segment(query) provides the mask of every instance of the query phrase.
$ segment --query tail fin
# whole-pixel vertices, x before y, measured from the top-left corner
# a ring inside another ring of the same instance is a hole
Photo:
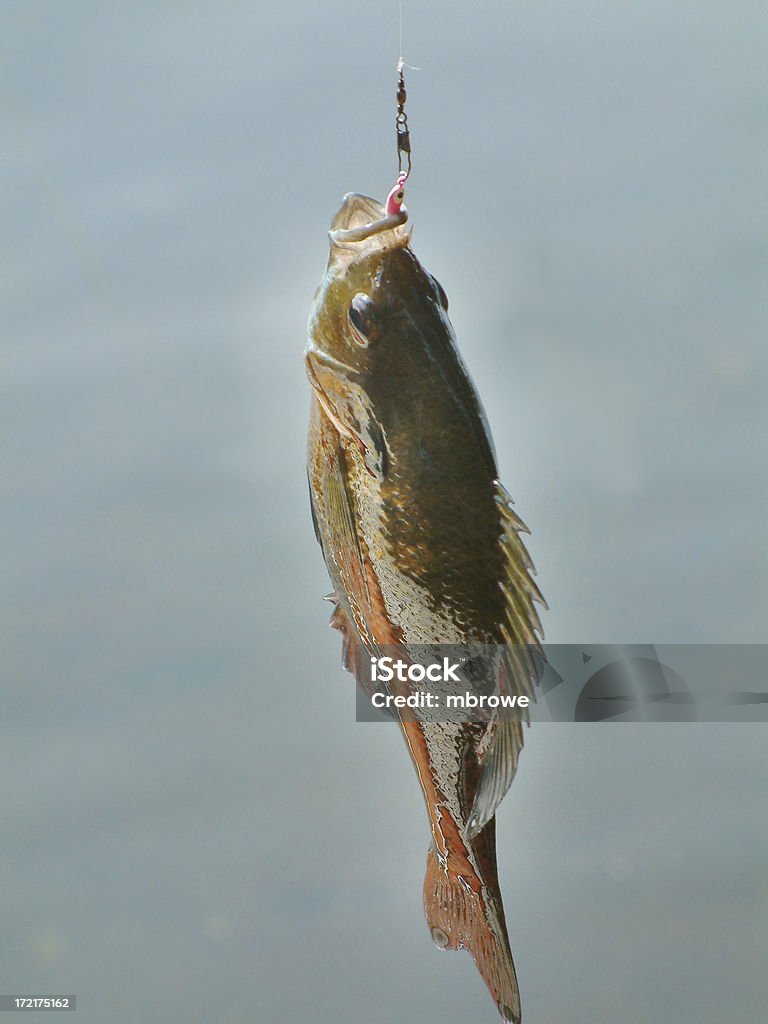
[[[519,991],[507,934],[495,865],[495,819],[491,820],[471,844],[487,877],[481,878],[476,875],[470,880],[440,864],[433,846],[429,851],[424,886],[424,902],[425,914],[434,944],[441,950],[465,948],[469,950],[496,1004],[502,1019],[509,1024],[520,1024],[521,1017]]]

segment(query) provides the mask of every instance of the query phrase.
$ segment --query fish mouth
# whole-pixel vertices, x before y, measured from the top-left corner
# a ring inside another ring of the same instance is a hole
[[[404,205],[398,213],[387,215],[383,205],[370,197],[356,193],[349,193],[344,196],[342,204],[334,216],[329,237],[334,245],[364,241],[405,224],[409,216]]]

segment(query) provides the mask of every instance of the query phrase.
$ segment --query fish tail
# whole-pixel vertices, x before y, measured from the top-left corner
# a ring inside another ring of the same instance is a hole
[[[519,990],[508,938],[495,864],[495,819],[491,820],[472,842],[472,851],[482,866],[480,873],[474,871],[462,873],[452,867],[450,855],[447,864],[441,863],[434,846],[429,849],[424,886],[424,902],[425,914],[434,944],[441,950],[468,948],[496,1004],[502,1019],[509,1024],[520,1024],[521,1016]]]

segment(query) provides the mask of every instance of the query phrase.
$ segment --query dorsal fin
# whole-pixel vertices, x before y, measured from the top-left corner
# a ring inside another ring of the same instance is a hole
[[[543,632],[534,601],[546,607],[544,600],[531,575],[535,570],[520,535],[529,530],[512,508],[512,499],[502,485],[496,480],[496,501],[500,511],[501,534],[500,541],[505,554],[506,579],[499,583],[505,598],[506,614],[500,630],[505,644],[499,675],[499,693],[524,695],[535,700],[534,685],[540,673]],[[489,724],[490,737],[482,764],[481,774],[468,824],[469,838],[476,836],[493,816],[513,780],[523,742],[522,721],[506,719],[495,713]],[[527,713],[520,717],[528,721]]]

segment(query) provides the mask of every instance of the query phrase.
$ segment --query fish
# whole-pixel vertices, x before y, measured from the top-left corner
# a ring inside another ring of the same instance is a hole
[[[347,193],[331,224],[328,264],[310,310],[305,365],[311,389],[307,460],[312,520],[333,588],[331,625],[342,634],[342,663],[370,693],[370,660],[383,650],[411,649],[413,645],[491,645],[504,652],[495,683],[500,690],[532,697],[543,633],[536,605],[545,606],[522,535],[528,531],[499,480],[495,451],[483,407],[457,348],[444,289],[412,252],[401,180],[399,193],[384,204],[358,193]],[[400,715],[399,723],[424,795],[431,832],[423,894],[425,916],[434,945],[443,950],[468,949],[505,1023],[521,1021],[519,988],[509,942],[496,859],[495,814],[514,777],[523,743],[523,720],[495,713],[470,721],[431,721],[420,715]]]

